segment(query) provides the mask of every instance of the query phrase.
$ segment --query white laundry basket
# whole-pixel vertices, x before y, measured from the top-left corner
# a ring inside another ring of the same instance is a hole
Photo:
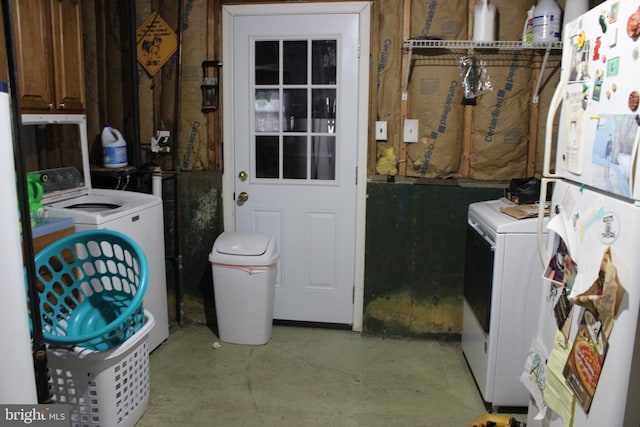
[[[155,323],[151,313],[145,310],[146,322],[142,328],[120,345],[106,351],[97,351],[76,347],[70,349],[50,347],[47,351],[48,362],[49,385],[52,402],[69,404],[70,427],[105,427],[109,426],[132,427],[137,423],[146,410],[149,400],[149,356],[148,341],[149,333]]]
[[[223,341],[236,344],[259,345],[267,343],[272,336],[273,310],[278,254],[274,237],[270,234],[254,232],[224,232],[216,239],[209,257],[212,267],[216,313],[219,338]]]

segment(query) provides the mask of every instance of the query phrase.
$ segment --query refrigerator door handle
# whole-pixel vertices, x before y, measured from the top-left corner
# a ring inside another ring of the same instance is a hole
[[[552,140],[554,119],[559,108],[564,98],[565,88],[566,84],[565,79],[561,79],[561,81],[554,92],[550,105],[547,117],[545,136],[545,144],[543,166],[543,177],[541,181],[541,191],[539,204],[538,225],[537,229],[538,249],[539,255],[543,268],[548,260],[550,255],[547,250],[543,236],[544,209],[545,210],[547,194],[547,188],[549,184],[555,182],[560,176],[550,171]]]
[[[541,181],[540,199],[538,205],[537,237],[538,245],[538,251],[543,270],[546,266],[546,264],[550,258],[550,253],[547,249],[544,239],[544,228],[543,230],[546,203],[548,186],[556,182],[558,179],[543,177]]]
[[[554,92],[553,96],[551,100],[549,110],[547,115],[547,119],[545,135],[545,145],[543,167],[543,176],[548,177],[560,177],[550,171],[553,128],[555,115],[563,100],[565,91],[566,84],[562,80]]]

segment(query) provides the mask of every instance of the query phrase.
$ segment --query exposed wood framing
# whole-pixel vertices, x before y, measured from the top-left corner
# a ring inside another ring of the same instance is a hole
[[[530,102],[529,137],[526,170],[526,176],[534,176],[536,165],[536,158],[538,134],[539,112],[539,102]],[[536,54],[532,59],[531,64],[533,68],[533,72],[532,81],[537,81],[540,74],[542,73],[540,55]],[[534,95],[540,95],[535,93],[536,89],[534,84],[532,91],[531,100],[533,101]]]
[[[378,97],[377,78],[369,78],[369,119],[368,150],[367,173],[370,176],[375,175],[376,171],[375,169],[377,157],[377,142],[375,139],[375,121],[379,119],[378,114]],[[380,7],[378,1],[372,3],[371,26],[371,46],[379,46],[379,41],[380,15],[379,11]],[[375,62],[371,62],[371,70],[376,70]],[[369,61],[374,61],[372,57]]]
[[[400,105],[401,109],[400,113],[401,120],[399,128],[399,133],[398,168],[398,174],[401,176],[406,176],[407,158],[407,147],[402,136],[403,135],[404,123],[408,116],[408,100],[402,100]],[[411,0],[404,0],[403,11],[403,40],[409,39],[411,37],[410,33],[411,29]],[[402,70],[401,75],[406,75],[407,69],[412,65],[407,62],[408,53],[403,50],[402,61]]]
[[[459,173],[459,177],[468,177],[470,174],[470,163],[472,151],[472,134],[473,112],[473,106],[467,104],[464,108],[464,116],[463,151],[461,155],[461,161]],[[474,19],[473,15],[475,0],[468,0],[467,35],[468,40],[471,40],[473,35],[473,28],[472,24]]]
[[[220,60],[221,56],[221,40],[222,36],[221,21],[222,0],[207,0],[207,60]],[[206,114],[207,120],[208,162],[208,169],[222,171],[222,153],[221,126],[220,127],[222,111],[220,107],[218,110]],[[221,68],[219,75],[219,99],[218,106],[222,105],[221,92],[221,85],[225,83],[222,78],[223,73]]]
[[[470,173],[470,161],[472,149],[472,140],[471,136],[472,132],[473,112],[473,107],[469,105],[464,107],[464,120],[463,147],[463,151],[461,157],[461,162],[459,174],[460,177],[468,177]]]
[[[531,102],[530,107],[529,133],[528,150],[527,156],[526,175],[529,177],[535,174],[536,157],[537,147],[538,128],[539,112],[539,104]],[[536,78],[540,71],[537,67],[534,70],[534,78]]]
[[[104,0],[100,0],[95,2],[96,45],[97,67],[98,105],[99,123],[102,124],[106,123],[109,116],[107,101],[107,63],[106,54],[107,50],[106,45],[106,38],[105,7]]]
[[[528,148],[527,161],[527,176],[533,176],[535,173],[536,158],[537,144],[537,132],[539,109],[538,104],[532,104],[531,108],[530,127],[530,132]]]
[[[156,130],[162,129],[162,121],[161,114],[158,112],[162,111],[161,107],[162,89],[162,79],[163,73],[158,71],[152,78],[151,76],[153,90],[152,91],[152,112],[153,126],[152,131],[155,135]],[[153,0],[151,3],[151,7],[152,13],[159,10],[160,5],[157,4],[157,1]]]

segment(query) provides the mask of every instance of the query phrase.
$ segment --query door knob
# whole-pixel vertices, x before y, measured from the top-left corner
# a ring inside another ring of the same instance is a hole
[[[241,181],[244,182],[248,179],[248,173],[245,171],[241,171],[238,176]]]
[[[249,198],[249,197],[248,193],[244,192],[241,192],[238,196],[238,202],[241,203],[245,203]]]

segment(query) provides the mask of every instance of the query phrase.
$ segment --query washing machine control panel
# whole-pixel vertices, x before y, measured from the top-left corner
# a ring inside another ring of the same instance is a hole
[[[45,194],[53,193],[59,191],[81,188],[85,186],[83,174],[76,167],[64,167],[62,168],[48,169],[35,172],[32,174],[39,174],[41,183]]]

